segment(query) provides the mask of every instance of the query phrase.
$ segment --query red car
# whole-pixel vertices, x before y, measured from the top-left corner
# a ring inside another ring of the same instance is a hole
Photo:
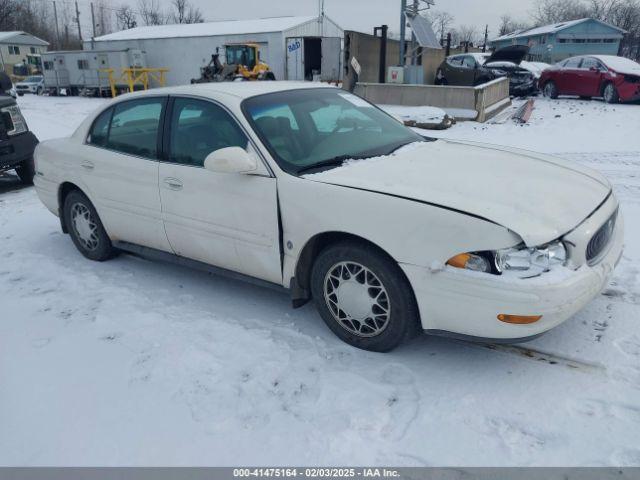
[[[560,95],[566,95],[579,96],[583,98],[602,97],[608,103],[626,102],[640,100],[640,64],[622,57],[601,55],[571,57],[543,71],[539,81],[539,86],[546,97],[556,98]]]

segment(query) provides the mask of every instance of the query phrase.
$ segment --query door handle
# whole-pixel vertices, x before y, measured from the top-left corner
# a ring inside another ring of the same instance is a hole
[[[95,167],[93,163],[89,161],[84,161],[81,163],[81,167],[87,170],[93,170]]]
[[[183,184],[180,180],[175,178],[170,177],[164,179],[164,182],[170,189],[175,190],[180,190],[183,188]]]

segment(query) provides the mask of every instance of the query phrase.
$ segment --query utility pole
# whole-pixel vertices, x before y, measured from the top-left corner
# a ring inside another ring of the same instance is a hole
[[[379,77],[378,79],[379,83],[385,83],[386,79],[386,65],[387,59],[386,55],[387,51],[388,27],[387,25],[383,25],[380,27],[374,27],[374,36],[378,37],[378,32],[382,33],[381,34],[380,50],[379,63]]]
[[[94,10],[94,5],[92,1],[90,4],[91,10],[92,30],[92,37],[95,38],[96,34],[96,28]]]
[[[401,0],[400,3],[401,3],[400,34],[400,56],[399,65],[404,67],[405,63],[406,31],[406,16],[407,0]]]
[[[78,2],[76,0],[75,4],[76,14],[76,20],[77,24],[79,41],[82,42],[82,38],[80,20],[80,14],[78,6]]]
[[[53,1],[54,21],[55,19],[56,40],[56,49],[60,49],[60,46],[61,42],[59,28],[57,11],[56,4],[55,0]]]
[[[488,25],[487,23],[485,30],[484,40],[483,49],[483,53],[486,52],[487,45],[488,41],[488,33],[489,33],[488,29]]]
[[[412,31],[412,42],[411,47],[412,51],[411,64],[413,65],[417,65],[417,53],[418,47],[415,32]],[[419,14],[419,0],[413,0],[413,10],[412,15],[414,16]]]

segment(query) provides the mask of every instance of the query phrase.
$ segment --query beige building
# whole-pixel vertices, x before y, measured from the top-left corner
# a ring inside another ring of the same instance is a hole
[[[9,74],[14,74],[13,69],[15,65],[29,63],[32,55],[38,55],[47,51],[49,43],[41,39],[22,31],[13,31],[9,32],[0,32],[0,69]]]

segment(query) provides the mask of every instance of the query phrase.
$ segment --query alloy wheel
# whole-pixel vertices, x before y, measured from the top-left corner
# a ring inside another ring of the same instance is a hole
[[[340,326],[356,336],[363,337],[374,337],[382,333],[389,324],[391,307],[388,294],[380,279],[370,270],[357,262],[345,261],[336,264],[329,269],[324,280],[324,296],[327,306],[333,317]]]
[[[96,223],[90,211],[87,206],[81,203],[74,203],[71,209],[71,217],[73,228],[77,238],[80,242],[87,250],[92,251],[97,249],[99,245],[98,228]]]

